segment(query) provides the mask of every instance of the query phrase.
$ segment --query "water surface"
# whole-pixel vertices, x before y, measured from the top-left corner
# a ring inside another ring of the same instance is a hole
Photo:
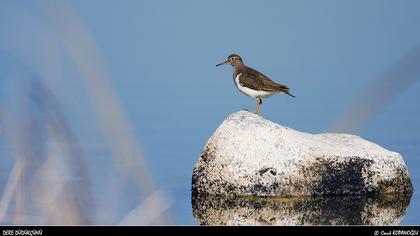
[[[384,103],[356,134],[402,155],[407,164],[414,188],[411,200],[383,201],[377,199],[344,201],[326,198],[301,201],[269,202],[261,200],[258,204],[240,200],[227,204],[220,200],[209,202],[209,210],[200,210],[201,203],[191,199],[191,176],[193,168],[207,140],[218,126],[229,114],[244,109],[254,109],[255,101],[235,90],[230,67],[216,68],[215,65],[232,53],[239,53],[247,64],[263,72],[274,80],[288,85],[297,99],[279,95],[263,101],[262,115],[272,121],[300,131],[315,133],[324,132],[351,101],[419,45],[420,2],[414,1],[264,1],[215,1],[207,2],[185,1],[74,1],[70,2],[52,1],[5,1],[0,4],[0,110],[2,126],[0,133],[0,188],[3,195],[17,159],[23,155],[28,172],[24,182],[31,187],[26,190],[40,197],[13,195],[1,223],[54,223],[54,217],[42,218],[57,214],[52,206],[68,203],[85,207],[68,209],[68,218],[87,219],[81,223],[104,224],[117,224],[134,209],[142,209],[141,201],[148,197],[135,165],[127,165],[131,151],[122,155],[114,148],[124,146],[127,135],[119,135],[120,125],[113,130],[114,123],[104,123],[101,114],[124,121],[126,134],[136,139],[127,146],[138,146],[152,179],[153,190],[158,190],[170,207],[165,211],[166,220],[153,222],[138,220],[138,224],[162,222],[185,225],[205,223],[258,224],[306,223],[317,224],[420,224],[420,196],[417,191],[420,187],[420,109],[419,76]],[[112,99],[95,100],[103,89],[102,83],[92,86],[89,82],[92,78],[109,81]],[[15,123],[14,135],[7,136],[6,128]],[[214,221],[211,214],[221,214],[224,218]],[[86,74],[86,68],[93,69],[102,73]],[[64,183],[70,189],[53,188]],[[21,200],[34,205],[18,206]],[[36,183],[43,183],[44,188],[38,190]],[[333,207],[348,203],[348,208]],[[378,87],[375,92],[387,94]],[[232,18],[232,12],[241,14]],[[355,120],[361,114],[353,114]]]

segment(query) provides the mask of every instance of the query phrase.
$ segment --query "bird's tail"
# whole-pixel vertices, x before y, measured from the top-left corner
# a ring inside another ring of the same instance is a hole
[[[281,88],[281,92],[286,94],[292,97],[296,97],[294,95],[289,92],[289,88],[286,86],[282,86]]]

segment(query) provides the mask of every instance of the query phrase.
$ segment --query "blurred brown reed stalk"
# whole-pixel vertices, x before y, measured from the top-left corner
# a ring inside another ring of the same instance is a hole
[[[331,132],[345,132],[356,133],[360,132],[365,125],[379,112],[396,97],[402,93],[412,85],[416,80],[420,79],[420,44],[419,44],[411,50],[396,62],[389,67],[385,72],[376,79],[358,95],[354,97],[349,105],[341,112],[337,116],[331,123],[327,130]]]
[[[61,112],[56,94],[48,89],[48,84],[44,84],[46,76],[49,80],[58,74],[51,75],[48,67],[38,62],[32,62],[38,74],[42,76],[41,80],[30,84],[22,89],[19,99],[17,112],[9,112],[0,106],[0,122],[3,137],[11,148],[16,161],[11,170],[0,201],[0,223],[17,224],[102,224],[98,216],[104,207],[97,204],[87,162],[82,149],[72,133],[65,113]],[[69,57],[74,63],[90,97],[92,106],[109,147],[111,148],[114,165],[118,172],[117,182],[121,185],[121,189],[136,189],[139,193],[135,206],[116,222],[122,224],[164,224],[168,222],[165,213],[171,205],[155,187],[153,180],[144,160],[137,140],[129,123],[126,119],[118,97],[111,83],[111,77],[104,60],[92,36],[69,5],[61,1],[43,0],[40,5],[47,23],[58,36]],[[52,52],[59,53],[55,48],[51,48]]]
[[[64,117],[55,101],[55,97],[39,82],[34,82],[26,88],[22,88],[24,91],[20,97],[21,101],[18,113],[20,117],[13,117],[3,108],[1,112],[1,126],[7,141],[11,146],[16,158],[15,164],[11,172],[0,203],[0,220],[3,221],[5,213],[11,205],[12,196],[14,196],[14,207],[12,211],[13,217],[12,223],[23,224],[41,223],[46,224],[90,224],[93,217],[89,217],[90,213],[82,206],[88,205],[94,209],[94,203],[85,159]],[[78,175],[82,180],[72,185],[70,181]],[[58,172],[57,169],[65,169],[68,173]],[[38,217],[34,220],[28,217],[32,215]],[[37,116],[42,113],[42,120]]]

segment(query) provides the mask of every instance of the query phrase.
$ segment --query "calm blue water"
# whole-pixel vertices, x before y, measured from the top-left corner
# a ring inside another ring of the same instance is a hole
[[[239,53],[247,64],[263,72],[274,80],[288,85],[296,99],[278,95],[263,102],[262,113],[268,119],[298,130],[315,133],[325,131],[333,120],[361,91],[419,43],[420,2],[416,1],[271,1],[213,1],[209,2],[189,1],[83,1],[76,0],[68,3],[94,40],[97,49],[101,52],[114,88],[126,117],[137,139],[158,188],[164,190],[173,204],[170,213],[173,224],[197,224],[192,214],[190,187],[192,169],[206,141],[227,115],[242,109],[254,109],[255,102],[237,91],[232,81],[230,67],[216,68],[216,64],[224,60],[231,53]],[[51,26],[52,18],[45,13],[44,1],[2,1],[0,9],[0,71],[7,72],[11,65],[24,66],[28,72],[18,80],[0,73],[0,99],[2,106],[13,111],[19,103],[19,89],[29,81],[42,80],[56,97],[64,114],[87,157],[98,194],[109,194],[110,189],[100,189],[114,177],[107,174],[109,151],[103,148],[104,139],[92,109],[87,90],[57,30]],[[394,97],[367,122],[359,134],[364,138],[403,155],[409,169],[415,190],[420,189],[420,106],[420,84],[418,80]],[[401,224],[419,224],[420,196],[416,190]],[[0,140],[3,159],[0,171],[2,188],[12,164],[13,156],[4,141]],[[100,204],[106,205],[108,201],[104,197]]]

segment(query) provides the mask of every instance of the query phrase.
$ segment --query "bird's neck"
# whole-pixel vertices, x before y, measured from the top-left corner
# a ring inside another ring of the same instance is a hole
[[[233,68],[233,77],[235,78],[238,74],[243,72],[246,67],[246,65],[242,64],[236,64],[238,65],[234,65]]]

